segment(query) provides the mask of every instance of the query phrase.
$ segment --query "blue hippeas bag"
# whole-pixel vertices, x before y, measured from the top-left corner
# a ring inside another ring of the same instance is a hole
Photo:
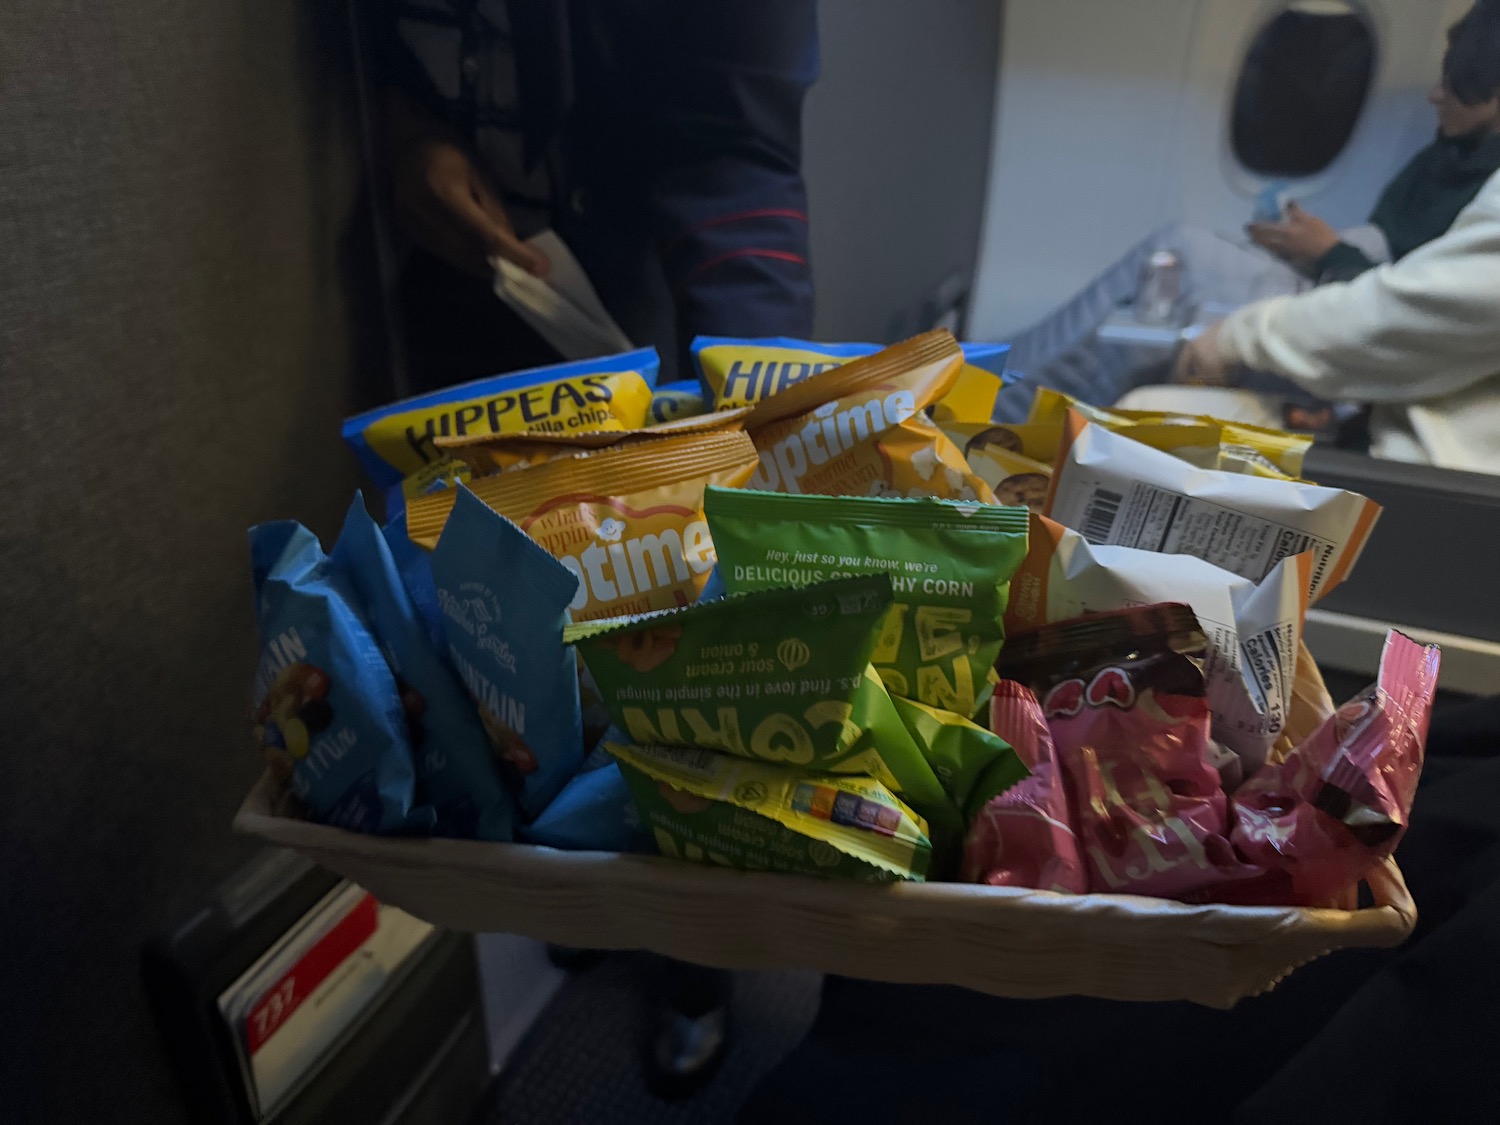
[[[254,689],[256,733],[273,771],[283,778],[312,819],[352,831],[388,834],[429,832],[433,822],[431,810],[417,805],[414,762],[396,681],[358,607],[358,599],[344,575],[328,559],[314,535],[298,523],[286,521],[255,526],[249,533],[261,654]]]
[[[880,351],[881,345],[862,343],[820,343],[781,337],[759,338],[699,337],[690,346],[703,388],[715,411],[754,404],[821,372]],[[990,422],[1003,383],[1010,345],[990,343],[964,343],[965,363],[954,386],[931,410],[936,422]]]
[[[695,379],[676,382],[658,387],[654,390],[651,407],[651,424],[658,425],[681,418],[693,417],[704,414],[708,408],[708,401],[705,397],[701,383]]]
[[[408,496],[449,482],[451,461],[434,444],[438,437],[482,436],[528,432],[555,433],[632,430],[646,426],[660,361],[655,349],[647,348],[612,357],[563,364],[488,377],[384,406],[345,420],[341,431],[375,484],[399,501],[404,480]]]
[[[514,834],[514,805],[500,780],[485,731],[470,700],[430,637],[401,576],[389,546],[357,493],[330,559],[348,575],[396,680],[415,757],[420,794],[436,815],[435,836],[508,842]]]
[[[577,770],[584,754],[576,656],[561,640],[569,606],[578,591],[578,578],[512,522],[489,508],[466,487],[461,487],[431,560],[452,662],[477,706],[503,776],[517,797],[524,820],[533,820],[562,789]]]

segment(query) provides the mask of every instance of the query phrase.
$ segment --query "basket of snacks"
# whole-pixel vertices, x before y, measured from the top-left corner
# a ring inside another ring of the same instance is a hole
[[[299,524],[265,524],[250,533],[262,649],[255,725],[270,767],[236,816],[237,829],[295,849],[416,916],[454,929],[515,932],[579,947],[644,949],[724,967],[802,966],[890,982],[954,984],[1013,998],[1078,995],[1228,1006],[1340,947],[1398,945],[1413,929],[1416,912],[1392,855],[1409,818],[1437,676],[1438,652],[1392,633],[1375,687],[1336,709],[1300,636],[1308,605],[1348,575],[1379,513],[1368,499],[1300,482],[1300,439],[1213,421],[1099,412],[1042,392],[1027,426],[989,426],[995,385],[944,332],[871,354],[829,352],[826,367],[756,399],[703,367],[711,414],[646,426],[650,362],[643,353],[461,387],[351,420],[347,433],[402,514],[380,527],[357,499],[331,553]],[[1040,476],[1034,511],[995,503],[1014,475]],[[513,413],[520,400],[553,404],[557,417]],[[736,365],[757,354],[754,342],[734,342]],[[773,371],[786,340],[754,360]]]

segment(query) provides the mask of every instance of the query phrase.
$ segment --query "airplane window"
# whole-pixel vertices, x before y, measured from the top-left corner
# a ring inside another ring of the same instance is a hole
[[[1270,20],[1252,42],[1237,85],[1233,111],[1232,138],[1236,157],[1252,173],[1279,178],[1300,178],[1314,175],[1329,167],[1349,142],[1372,87],[1376,62],[1375,33],[1369,21],[1348,3],[1304,0],[1281,11]]]

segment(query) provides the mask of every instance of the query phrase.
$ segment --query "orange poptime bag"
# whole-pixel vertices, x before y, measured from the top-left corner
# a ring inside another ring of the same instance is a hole
[[[922,412],[945,395],[957,379],[964,362],[963,352],[950,333],[940,329],[816,375],[758,403],[744,422],[759,452],[759,465],[748,487],[764,491],[832,495],[922,497],[995,503],[991,489],[968,465],[961,451]]]
[[[693,605],[718,559],[703,512],[704,487],[709,486],[744,487],[758,462],[754,446],[743,431],[687,435],[610,448],[474,481],[469,486],[479,499],[517,524],[579,578],[578,592],[570,606],[574,623]],[[453,503],[452,490],[414,499],[407,514],[410,538],[427,547],[435,543]]]

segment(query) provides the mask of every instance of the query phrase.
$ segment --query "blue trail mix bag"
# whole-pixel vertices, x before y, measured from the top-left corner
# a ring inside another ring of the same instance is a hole
[[[408,737],[414,751],[420,794],[436,815],[435,835],[493,841],[510,841],[514,830],[514,806],[500,781],[484,728],[462,685],[432,643],[426,627],[405,586],[390,547],[366,509],[362,496],[356,493],[331,559],[347,574],[394,675],[406,717]]]
[[[434,649],[441,654],[447,651],[446,631],[443,626],[431,564],[431,553],[409,538],[406,513],[403,511],[384,526],[382,532],[411,601]]]
[[[576,656],[561,640],[569,605],[578,591],[578,578],[509,520],[489,508],[463,486],[431,559],[451,659],[478,710],[505,779],[517,797],[523,818],[529,822],[542,812],[578,769],[584,754]]]
[[[249,533],[261,654],[254,687],[255,731],[274,772],[288,780],[292,792],[313,820],[354,831],[386,834],[427,832],[432,826],[431,810],[416,806],[415,767],[396,681],[358,607],[358,598],[310,531],[295,522],[283,521],[255,526]]]

